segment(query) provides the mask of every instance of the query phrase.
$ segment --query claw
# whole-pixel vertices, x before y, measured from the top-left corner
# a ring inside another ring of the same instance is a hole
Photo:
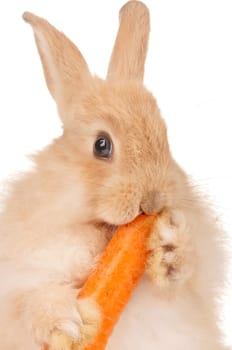
[[[49,347],[49,350],[71,350],[72,348],[73,343],[73,339],[66,335],[58,331],[54,331],[51,336]]]

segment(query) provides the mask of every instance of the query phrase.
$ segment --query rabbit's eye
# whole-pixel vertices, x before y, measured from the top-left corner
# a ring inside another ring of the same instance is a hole
[[[94,154],[97,158],[101,158],[108,159],[111,157],[112,153],[112,142],[109,136],[103,135],[105,136],[98,136],[97,140],[95,141],[94,148]]]

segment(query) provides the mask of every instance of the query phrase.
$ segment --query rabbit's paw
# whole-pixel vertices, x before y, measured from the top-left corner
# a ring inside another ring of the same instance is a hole
[[[194,267],[193,251],[194,251],[189,233],[189,231],[183,212],[176,210],[164,210],[158,218],[153,231],[148,242],[148,248],[150,252],[147,262],[146,270],[150,278],[160,287],[164,287],[176,285],[182,285],[190,279],[193,273]]]
[[[49,350],[81,350],[91,343],[96,335],[100,325],[101,319],[100,313],[95,303],[90,299],[82,299],[77,302],[78,306],[79,316],[76,324],[74,324],[65,320],[57,327],[51,332],[50,338],[47,345],[48,345]]]
[[[101,313],[94,300],[90,298],[83,298],[77,299],[78,291],[68,286],[49,284],[42,288],[28,290],[19,296],[17,304],[18,308],[23,314],[24,322],[28,330],[33,336],[37,344],[42,348],[45,344],[49,350],[81,350],[88,344],[92,342],[100,326],[101,320]]]

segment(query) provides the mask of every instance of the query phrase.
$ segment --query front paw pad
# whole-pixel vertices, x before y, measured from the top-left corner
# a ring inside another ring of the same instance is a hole
[[[186,224],[185,219],[182,213],[178,211],[164,211],[158,218],[153,231],[148,242],[148,248],[150,252],[147,262],[147,273],[158,286],[163,287],[173,284],[182,284],[189,279],[193,272],[193,258],[192,260],[193,251],[188,228]]]
[[[101,317],[100,312],[98,308],[94,302],[90,299],[79,299],[77,302],[79,315],[80,315],[76,325],[70,323],[66,320],[60,322],[59,328],[55,328],[52,332],[50,337],[48,346],[49,350],[81,350],[91,343],[96,335],[101,323]]]

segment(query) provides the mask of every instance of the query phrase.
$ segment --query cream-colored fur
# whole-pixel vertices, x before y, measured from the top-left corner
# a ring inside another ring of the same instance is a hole
[[[187,176],[174,160],[169,149],[166,128],[155,100],[142,84],[149,32],[149,11],[140,1],[131,1],[122,8],[119,30],[110,63],[106,82],[90,75],[86,62],[74,44],[46,21],[30,13],[25,13],[24,18],[33,28],[48,87],[57,105],[64,129],[63,135],[34,157],[35,168],[13,184],[0,217],[0,275],[1,279],[0,298],[0,348],[6,350],[39,350],[45,343],[53,350],[82,349],[93,337],[99,326],[101,315],[92,300],[76,301],[76,295],[96,263],[116,227],[133,219],[142,211],[149,213],[159,213],[158,223],[148,243],[151,253],[147,263],[147,272],[118,323],[107,347],[108,350],[194,350],[222,350],[221,335],[218,325],[216,299],[223,288],[225,255],[223,245],[223,233],[216,221],[215,215],[196,191]],[[100,132],[109,134],[113,142],[113,157],[108,160],[97,159],[93,153],[93,146]]]

